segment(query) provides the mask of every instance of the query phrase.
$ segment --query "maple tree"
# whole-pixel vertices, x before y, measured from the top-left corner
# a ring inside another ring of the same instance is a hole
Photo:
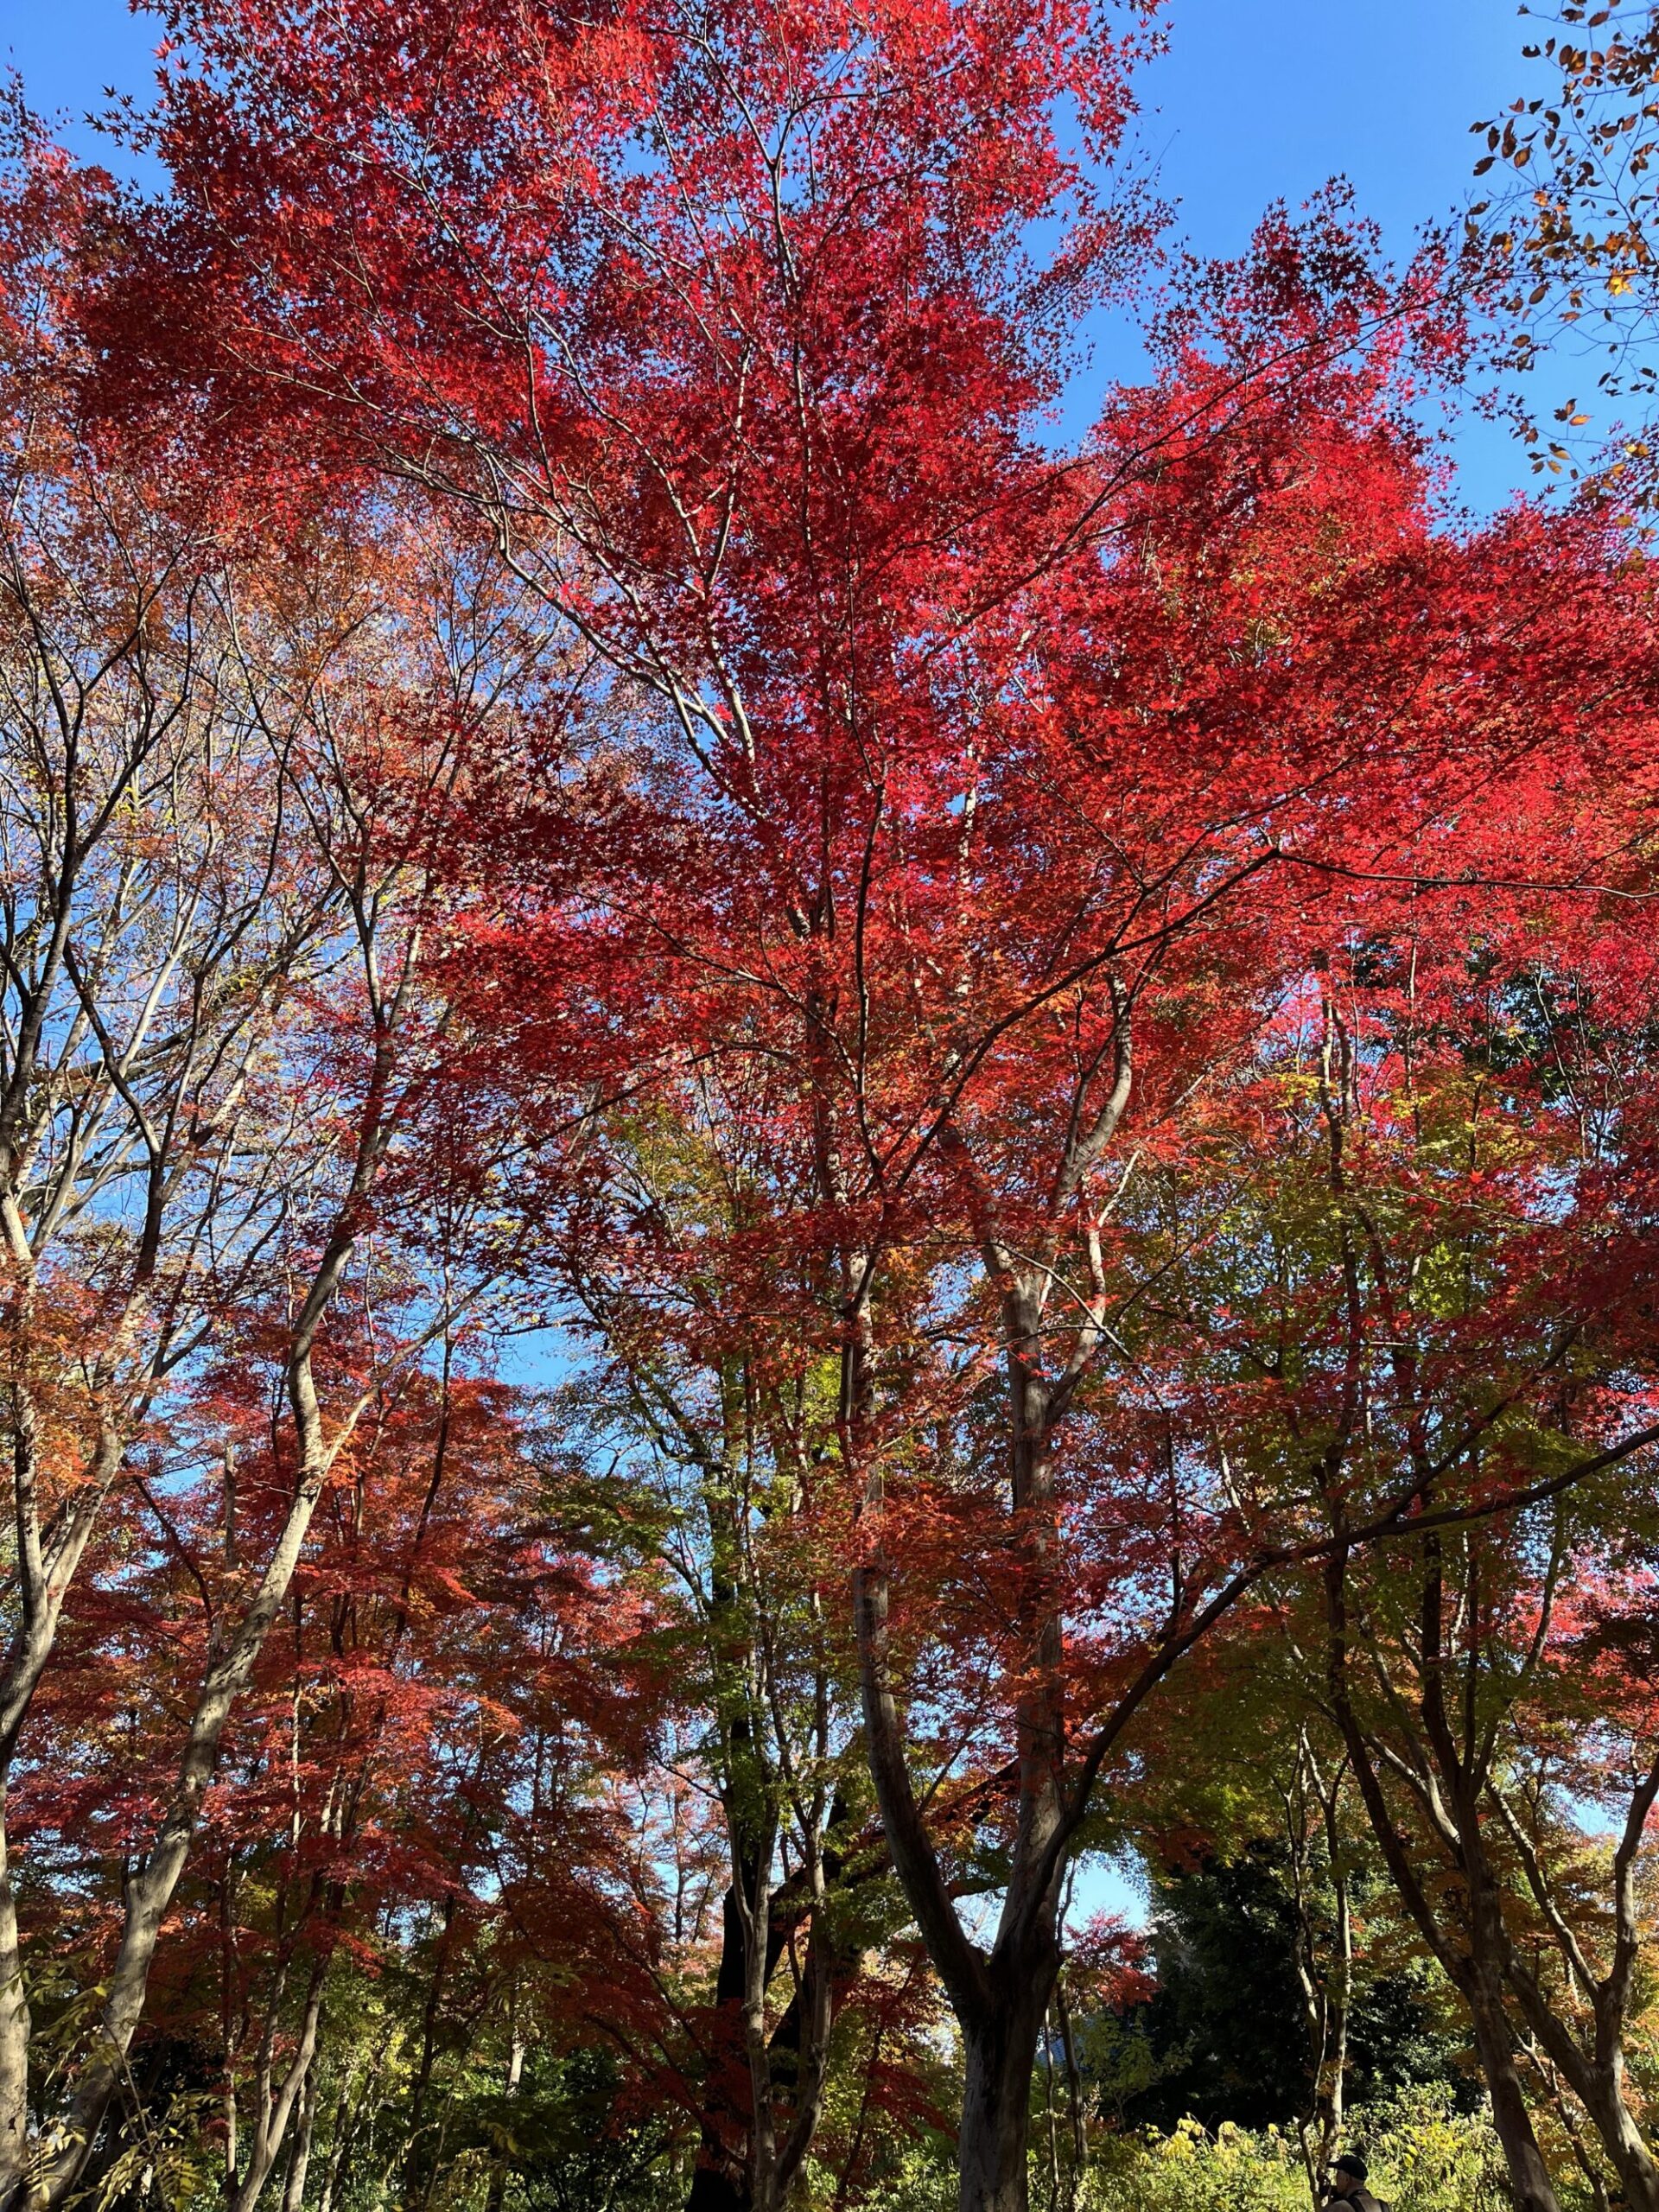
[[[1037,1144],[1046,1111],[1059,1131],[1058,1186],[1062,1204],[1076,1194],[1065,1179],[1084,1146],[1109,1140],[1132,1073],[1122,1036],[1131,1008],[1166,1053],[1142,1079],[1154,1100],[1160,1079],[1180,1096],[1198,1077],[1220,1082],[1250,1052],[1273,1001],[1244,999],[1232,1039],[1217,1034],[1214,909],[1207,909],[1202,966],[1184,993],[1170,980],[1179,944],[1174,930],[1156,931],[1156,976],[1103,992],[1094,1010],[1093,1039],[1079,1049],[1076,1027],[1060,1033],[1046,1063],[1042,1028],[1033,1020],[992,1070],[950,1100],[953,1052],[969,1059],[956,1007],[967,1005],[1000,1046],[999,1024],[1013,1033],[1022,1007],[999,994],[1009,938],[995,933],[1009,906],[1022,926],[1031,915],[1028,880],[1011,894],[1009,880],[1023,864],[1039,868],[1066,912],[1054,842],[1038,842],[1027,861],[1001,849],[982,900],[976,838],[996,835],[990,806],[1020,787],[1008,716],[984,747],[998,765],[972,792],[974,839],[964,863],[962,808],[950,786],[937,818],[949,865],[935,868],[949,888],[947,914],[962,935],[932,934],[912,918],[927,874],[915,865],[926,821],[914,785],[891,845],[866,831],[862,867],[869,918],[852,955],[863,969],[843,990],[849,1025],[814,1058],[808,1020],[817,1017],[808,982],[778,974],[782,957],[775,940],[766,944],[766,919],[794,891],[760,878],[765,859],[746,839],[743,857],[720,870],[719,951],[696,947],[693,957],[713,976],[691,1065],[705,1090],[709,1065],[729,1070],[713,1109],[722,1125],[742,1128],[754,1155],[768,1153],[783,1249],[818,1255],[841,1291],[830,1302],[842,1347],[836,1456],[855,1478],[840,1510],[868,1527],[879,1509],[883,1545],[871,1551],[832,1517],[825,1536],[856,1548],[864,1602],[862,1645],[866,1726],[872,1738],[890,1847],[963,2025],[972,2065],[976,2031],[987,2043],[1007,2035],[1006,2067],[985,2131],[995,2138],[1008,2187],[1023,2178],[1026,2083],[1054,1962],[1055,1916],[1066,1848],[1087,1815],[1091,1780],[1158,1679],[1244,1589],[1298,1548],[1305,1495],[1292,1490],[1283,1499],[1283,1519],[1239,1522],[1232,1501],[1198,1469],[1196,1481],[1167,1479],[1160,1457],[1146,1468],[1115,1457],[1109,1438],[1114,1422],[1137,1440],[1147,1433],[1146,1407],[1135,1407],[1135,1387],[1091,1409],[1080,1387],[1098,1370],[1102,1345],[1121,1333],[1116,1309],[1133,1309],[1139,1280],[1154,1279],[1170,1265],[1167,1223],[1153,1215],[1151,1249],[1134,1233],[1124,1188],[1113,1191],[1106,1216],[1053,1229],[1040,1211],[1046,1162]],[[1040,1716],[1017,1703],[1031,1697],[1031,1655],[1046,1635],[1058,1641],[1063,1624],[1070,1648],[1047,1687],[1050,1698],[1069,1703],[1076,1767],[1033,1775],[1028,1736],[1020,1777],[1024,1827],[1005,1825],[995,1788],[982,1797],[981,1825],[996,1837],[1011,1878],[998,1946],[986,1968],[956,1922],[950,1859],[961,1845],[954,1838],[944,1862],[920,1821],[911,1773],[975,1764],[1014,1781],[1002,1762]],[[995,1345],[1000,1334],[1015,1348],[1015,1384],[1052,1392],[1037,1416],[1022,1419],[1053,1436],[1065,1415],[1075,1437],[1076,1472],[1066,1484],[1051,1465],[1042,1470],[1056,1533],[1033,1573],[1029,1552],[1034,1492],[1015,1487],[1010,1516],[1002,1482],[1008,1443],[980,1357],[959,1357],[957,1347]],[[1158,627],[1154,604],[1168,592],[1173,560],[1151,561],[1133,582],[1136,621],[1114,607],[1113,639],[1142,637],[1160,680],[1166,677],[1169,632]],[[1491,586],[1502,635],[1537,543],[1512,567],[1525,537],[1450,556]],[[1388,674],[1378,677],[1378,694],[1396,708],[1402,632],[1421,621],[1422,574],[1412,566],[1399,628],[1370,635]],[[1338,683],[1364,686],[1363,639],[1346,631],[1309,683],[1307,696],[1326,709]],[[1510,709],[1498,703],[1491,720],[1462,732],[1473,759],[1465,772],[1484,785],[1495,764],[1488,745],[1514,743]],[[1603,704],[1624,692],[1640,727],[1646,713],[1639,628],[1625,633],[1634,660],[1607,670]],[[1291,931],[1296,909],[1266,903],[1258,893],[1251,900],[1240,932],[1246,955],[1259,961],[1268,917]],[[1608,573],[1585,540],[1583,618],[1604,620]],[[1421,1486],[1408,1468],[1394,1497],[1379,1500],[1370,1535],[1396,1528]],[[1202,1005],[1209,1027],[1189,1027],[1197,1060],[1182,1063],[1155,1024],[1160,1015],[1180,1040],[1182,1005]],[[788,1023],[798,1039],[783,1065],[805,1070],[810,1081],[795,1125],[781,1122],[791,1103],[779,1063]],[[1366,563],[1354,603],[1366,626],[1376,620],[1382,563]],[[753,1238],[734,1240],[725,1296],[733,1302],[753,1294],[744,1276]],[[728,884],[758,880],[747,938],[733,930]],[[895,1664],[886,1618],[893,1563],[911,1592],[904,1605]],[[1174,1590],[1168,1615],[1160,1601],[1124,1621],[1124,1595],[1151,1586]],[[905,1019],[911,1007],[943,986],[951,1026]],[[1057,1597],[1053,1580],[1061,1512],[1069,1521],[1065,1592]],[[696,912],[685,899],[675,917],[676,956],[691,944]],[[1069,1234],[1081,1244],[1081,1265],[1069,1285],[1058,1267]],[[999,1326],[987,1303],[1001,1284],[1020,1303]],[[1192,527],[1210,561],[1222,535],[1211,514]],[[897,1713],[901,1694],[928,1715],[925,1733],[912,1718],[905,1742]],[[1124,717],[1139,750],[1144,709],[1129,685]],[[1198,501],[1185,481],[1172,488],[1173,510],[1191,523]],[[1078,1103],[1079,1061],[1103,1119],[1091,1122]],[[873,1224],[849,1249],[841,1219],[857,1210]],[[1054,1368],[1031,1379],[1029,1345],[1040,1337]],[[762,944],[768,991],[761,1001],[733,987],[763,970]],[[1009,810],[1020,836],[1031,837],[1036,810],[1030,804]],[[867,1132],[897,1130],[892,1167]],[[1536,690],[1528,694],[1523,748],[1535,740]],[[1141,1141],[1155,1154],[1175,1141],[1155,1125]],[[1154,868],[1143,864],[1125,896],[1137,901]],[[1490,814],[1483,823],[1498,849],[1506,825]],[[1376,448],[1362,448],[1359,460],[1375,485]],[[1065,818],[1068,833],[1094,810],[1077,805]],[[1046,1311],[1054,1284],[1072,1310]],[[823,1180],[825,1158],[837,1173],[850,1160],[843,1182]],[[1082,994],[1073,986],[1067,1011],[1075,1025]],[[1525,752],[1500,753],[1512,772],[1524,762]],[[1437,669],[1444,669],[1442,640],[1428,648]],[[1121,760],[1112,758],[1102,778],[1109,789]],[[964,2123],[964,2164],[974,2145],[970,2126]],[[853,1071],[843,1092],[834,1079],[842,1067]],[[1081,894],[1069,908],[1072,918],[1088,911]],[[1295,522],[1306,529],[1308,516],[1299,498]],[[1241,682],[1230,661],[1225,681],[1235,690]],[[1272,980],[1275,991],[1289,985],[1282,968]],[[1261,565],[1248,569],[1252,588],[1260,588]],[[1076,798],[1075,759],[1065,756]],[[1039,987],[1034,1012],[1044,1013],[1046,994]],[[1081,1716],[1093,1715],[1094,1728],[1082,1734]],[[1559,760],[1551,759],[1550,782],[1560,781]],[[1259,565],[1261,539],[1253,536],[1250,549]],[[1178,1237],[1192,1233],[1176,1214]],[[914,1141],[918,1120],[929,1141]],[[1199,466],[1214,457],[1206,442]],[[970,1272],[976,1249],[983,1268]],[[1459,601],[1460,626],[1469,601]]]
[[[221,671],[199,652],[212,546],[165,480],[100,469],[67,419],[53,299],[81,211],[39,156],[9,206],[7,682],[15,769],[9,781],[7,933],[10,1015],[5,1146],[9,1269],[7,1421],[11,1440],[18,1613],[7,1661],[5,1751],[10,1766],[55,1644],[66,1599],[132,1440],[170,1376],[194,1349],[213,1300],[235,1291],[259,1243],[228,1233],[211,1269],[200,1258],[264,1048],[321,906],[314,883],[288,878],[260,791],[227,732]],[[11,1884],[0,1895],[8,1997],[3,2046],[5,2187],[15,2190],[26,2166],[29,2030]],[[144,824],[187,793],[192,836],[156,840]],[[264,1196],[257,1171],[244,1190],[251,1216]]]
[[[120,1777],[111,1815],[125,1876],[95,1945],[97,2001],[56,2110],[41,2106],[28,1989],[41,1973],[20,1922],[16,1872],[1,1886],[0,2186],[8,2202],[58,2203],[122,2147],[111,2113],[238,1704],[255,1681],[324,1494],[364,1448],[363,1421],[421,1371],[423,1353],[500,1276],[512,1243],[499,1207],[522,1140],[474,1110],[467,1145],[457,1141],[467,1068],[422,969],[435,912],[430,842],[518,635],[500,601],[467,593],[465,550],[415,529],[373,542],[349,519],[302,521],[296,547],[255,560],[257,537],[180,444],[99,442],[79,411],[86,362],[64,305],[108,195],[30,139],[5,204],[7,495],[1,663],[6,702],[3,1181],[7,1255],[4,1415],[12,1471],[15,1611],[3,1693],[12,1834],[29,1855],[92,1815],[104,1745]],[[140,1637],[134,1562],[144,1520],[201,1599],[198,1617]],[[304,2081],[317,2024],[315,2001],[279,2095],[266,2090],[239,2202],[253,2202]],[[201,1465],[219,1538],[204,1564],[179,1486]],[[369,1331],[359,1363],[329,1346],[329,1319],[342,1307]],[[88,1700],[89,1637],[102,1616],[119,1654]],[[161,1674],[169,1685],[150,1738],[118,1725],[149,1711]],[[215,1374],[237,1385],[209,1414],[202,1393]]]
[[[1277,1165],[1262,1158],[1245,1184],[1249,1205],[1285,1206],[1252,1268],[1254,1311],[1230,1313],[1219,1340],[1237,1344],[1235,1408],[1219,1417],[1241,1484],[1254,1484],[1262,1458],[1294,1452],[1325,1492],[1337,1546],[1326,1565],[1323,1625],[1296,1624],[1310,1670],[1308,1693],[1338,1734],[1401,1900],[1465,2005],[1518,2200],[1557,2201],[1527,2109],[1519,2047],[1530,2036],[1582,2101],[1632,2202],[1650,2190],[1649,2154],[1623,2090],[1624,2048],[1638,1941],[1635,1867],[1653,1791],[1639,1751],[1620,1812],[1606,1965],[1569,1929],[1544,1873],[1560,1813],[1516,1713],[1564,1715],[1560,1681],[1542,1686],[1573,1645],[1556,1616],[1599,1586],[1595,1555],[1610,1517],[1643,1516],[1654,1434],[1651,1366],[1609,1286],[1641,1299],[1650,1265],[1648,1225],[1623,1173],[1646,1113],[1629,1088],[1650,1014],[1644,930],[1615,899],[1596,914],[1556,907],[1551,937],[1489,907],[1480,927],[1439,938],[1421,916],[1397,938],[1364,940],[1323,971],[1319,1020],[1287,1073]],[[1402,1462],[1426,1478],[1410,1554],[1356,1558],[1347,1540],[1359,1498]],[[1538,1913],[1564,1945],[1575,1993],[1545,1986],[1528,1931]],[[1485,1525],[1493,1496],[1522,1494],[1527,1511]],[[1608,1745],[1606,1778],[1586,1796],[1617,1795],[1621,1754]]]
[[[345,1484],[327,1491],[285,1616],[227,1732],[192,1873],[181,1885],[160,1972],[165,2036],[151,2052],[197,2054],[198,2101],[223,2121],[219,2150],[228,2202],[254,2205],[286,2152],[289,2190],[302,2192],[321,2094],[366,1976],[404,1969],[388,1921],[423,1923],[390,2159],[418,2202],[471,2140],[449,2148],[442,2102],[448,2031],[525,2016],[537,1974],[613,1984],[618,1957],[645,1923],[627,1894],[625,1822],[603,1775],[647,1726],[651,1700],[627,1700],[629,1610],[594,1586],[589,1569],[524,1529],[523,1412],[500,1388],[467,1378],[460,1362],[380,1410]],[[170,1728],[132,1708],[134,1680],[188,1695],[200,1654],[187,1624],[226,1577],[222,1488],[211,1463],[194,1497],[176,1489],[147,1589],[126,1575],[119,1603],[86,1611],[78,1671],[99,1658],[98,1688],[48,1706],[41,1732],[106,1742],[54,1821],[44,1809],[30,1835],[84,1902],[53,1929],[60,1950],[95,1949],[109,1905],[99,1878],[131,1826],[134,1799],[168,1770]],[[105,2187],[154,2160],[159,2116],[152,2106],[105,2131],[86,2182]],[[257,1501],[274,1488],[254,1437],[238,1458],[238,1491]],[[197,2115],[182,2147],[198,2152],[206,2129]],[[525,1826],[536,1832],[530,1877],[524,1872]],[[349,2123],[335,2113],[331,2149],[340,2149]]]

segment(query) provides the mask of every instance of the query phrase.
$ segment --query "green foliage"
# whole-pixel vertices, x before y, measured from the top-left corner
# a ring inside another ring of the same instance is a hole
[[[1233,1856],[1155,1875],[1152,1943],[1159,1986],[1151,1999],[1119,2014],[1102,2014],[1084,2024],[1079,2037],[1081,2066],[1095,2107],[1122,2126],[1169,2130],[1188,2117],[1209,2129],[1292,2127],[1310,2108],[1313,2091],[1309,2042],[1296,1966],[1296,1904],[1286,1878],[1286,1852],[1271,1840],[1256,1840]],[[1440,2083],[1452,2101],[1467,2109],[1475,2094],[1435,2013],[1420,1962],[1382,1972],[1358,1976],[1350,2014],[1348,2094],[1362,2101],[1421,2084]]]
[[[589,2048],[575,2051],[563,2060],[532,2056],[519,2098],[481,2116],[515,2171],[505,2201],[528,2212],[654,2212],[655,2206],[675,2201],[683,2183],[668,2162],[672,2131],[660,2113],[637,2119],[619,2109],[620,2069],[608,2053]]]
[[[1226,2122],[1211,2136],[1197,2120],[1187,2118],[1166,2134],[1153,2129],[1109,2139],[1078,2192],[1079,2212],[1306,2212],[1309,2210],[1308,2188],[1299,2148],[1276,2128],[1251,2132]]]
[[[370,2069],[378,2105],[369,2126],[349,2135],[333,2200],[341,2212],[410,2212],[442,2203],[454,2212],[657,2212],[678,2202],[684,2187],[670,2113],[630,2109],[622,2069],[611,2051],[589,2045],[563,2055],[543,2047],[527,2052],[521,2081],[508,2093],[499,2066],[464,2054],[446,2069],[423,2113],[410,2106],[406,2037],[388,2065],[378,2063],[379,2054],[359,2050],[349,2054],[339,2080],[328,2083],[345,2111],[357,2080]],[[334,2163],[336,2120],[320,2133],[313,2160],[319,2168]]]
[[[896,2166],[864,2199],[863,2212],[956,2212],[958,2198],[953,2143],[943,2137],[925,2139],[906,2149]]]
[[[1225,2122],[1212,2133],[1189,2116],[1166,2132],[1149,2129],[1101,2138],[1075,2191],[1075,2212],[1311,2212],[1310,2191],[1300,2146],[1294,2133],[1272,2127],[1253,2132]],[[1414,2088],[1355,2113],[1345,2139],[1363,2145],[1370,2168],[1370,2186],[1401,2212],[1498,2212],[1508,2203],[1498,2145],[1485,2115],[1459,2111],[1446,2084]],[[925,2145],[909,2153],[897,2176],[868,2202],[868,2212],[952,2212],[956,2189],[948,2156]],[[1064,2180],[1058,2204],[1051,2208],[1045,2145],[1034,2139],[1030,2162],[1033,2212],[1065,2212],[1070,2202]]]
[[[1211,1862],[1162,1878],[1153,1933],[1160,1987],[1141,2010],[1141,2025],[1152,2063],[1145,2087],[1121,2102],[1125,2121],[1167,2128],[1189,2115],[1212,2129],[1226,2120],[1248,2128],[1288,2122],[1306,2106],[1310,2092],[1309,2058],[1294,1967],[1293,1905],[1268,1846],[1256,1843],[1230,1862]]]
[[[1363,2145],[1370,2170],[1370,2187],[1404,2212],[1494,2212],[1510,2202],[1501,2152],[1489,2119],[1484,2113],[1460,2111],[1446,2086],[1428,2084],[1408,2088],[1359,2113],[1350,2139]]]

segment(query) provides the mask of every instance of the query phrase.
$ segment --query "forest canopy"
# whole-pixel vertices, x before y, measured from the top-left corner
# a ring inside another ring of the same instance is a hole
[[[118,124],[160,188],[71,157],[15,92],[0,173],[0,1440],[9,1475],[0,1698],[0,2212],[946,2212],[1319,2206],[1363,2182],[1408,2212],[1659,2212],[1659,664],[1651,425],[1659,10],[1565,6],[1524,59],[1535,88],[1477,137],[1469,207],[1394,257],[1345,188],[1266,210],[1236,258],[1186,253],[1137,153],[1136,92],[1161,16],[1087,0],[158,0],[156,98]],[[1489,515],[1463,504],[1445,415],[1509,415],[1538,484]],[[1541,429],[1535,372],[1570,359],[1623,427],[1573,400]],[[1131,374],[1090,356],[1105,309],[1140,332]],[[1103,1867],[1136,1870],[1145,1915],[1100,1910]]]

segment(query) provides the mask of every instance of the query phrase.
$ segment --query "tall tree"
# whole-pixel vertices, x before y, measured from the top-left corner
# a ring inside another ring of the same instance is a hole
[[[1250,1306],[1235,1305],[1207,1348],[1236,1347],[1233,1403],[1216,1427],[1245,1495],[1275,1458],[1299,1461],[1323,1495],[1336,1542],[1326,1566],[1324,1632],[1304,1626],[1313,1694],[1338,1730],[1389,1870],[1421,1934],[1465,2004],[1516,2195],[1547,2206],[1555,2196],[1529,2113],[1518,2051],[1523,2033],[1535,2037],[1587,2107],[1632,2202],[1646,2202],[1649,2154],[1619,2087],[1634,1936],[1625,1866],[1625,1938],[1605,1974],[1575,1962],[1597,2027],[1581,2044],[1529,1957],[1525,1836],[1508,1800],[1516,1778],[1516,1715],[1535,1695],[1580,1539],[1611,1512],[1644,1518],[1655,1427],[1651,1364],[1630,1340],[1624,1298],[1649,1268],[1648,1228],[1609,1166],[1630,1145],[1634,1035],[1646,1033],[1652,979],[1632,901],[1555,905],[1545,955],[1536,913],[1373,937],[1331,958],[1319,982],[1318,1029],[1292,1030],[1274,1166],[1258,1155],[1242,1215],[1266,1230],[1249,1264]],[[1402,1466],[1416,1471],[1423,1510],[1409,1527],[1410,1553],[1357,1557],[1348,1537],[1364,1499]],[[1633,1860],[1649,1807],[1638,1774],[1624,1847]],[[1521,1504],[1488,1528],[1492,1504],[1507,1496]]]
[[[509,1260],[498,1205],[524,1136],[480,1111],[484,1094],[426,970],[441,906],[435,857],[473,731],[518,636],[499,600],[469,600],[465,550],[441,531],[375,533],[379,517],[313,514],[279,547],[180,438],[99,442],[81,413],[87,358],[69,315],[76,279],[110,214],[107,192],[31,143],[4,199],[6,506],[0,565],[0,681],[5,695],[0,1214],[5,1224],[4,1427],[11,1465],[16,1567],[0,1704],[0,1754],[36,1828],[82,1789],[86,1747],[48,1726],[68,1606],[86,1617],[131,1574],[134,1516],[177,1540],[178,1436],[211,1373],[239,1373],[241,1404],[193,1449],[208,1466],[223,1535],[176,1691],[165,1749],[125,1815],[125,1878],[92,2030],[60,2107],[30,2078],[30,2014],[15,1878],[0,1879],[0,2197],[54,2204],[73,2190],[105,2127],[234,1708],[257,1674],[325,1490],[362,1447],[362,1424]],[[331,1314],[400,1314],[361,1365],[327,1348]],[[422,1252],[425,1302],[381,1287]]]

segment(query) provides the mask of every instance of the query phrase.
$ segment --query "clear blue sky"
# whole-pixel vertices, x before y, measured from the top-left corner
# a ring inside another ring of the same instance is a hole
[[[1170,50],[1142,79],[1147,143],[1163,149],[1166,188],[1181,198],[1186,222],[1205,250],[1229,251],[1244,242],[1258,208],[1275,196],[1300,202],[1335,172],[1347,175],[1363,206],[1402,245],[1418,223],[1445,213],[1468,195],[1476,148],[1468,126],[1518,94],[1529,67],[1519,59],[1525,29],[1510,0],[1169,0]]]
[[[1459,207],[1469,195],[1475,148],[1468,126],[1531,86],[1515,0],[1168,0],[1169,51],[1142,79],[1142,136],[1183,229],[1202,252],[1232,253],[1244,243],[1261,208],[1277,196],[1297,205],[1335,173],[1345,174],[1395,252],[1407,251],[1417,226]],[[105,87],[147,97],[156,27],[117,0],[0,0],[0,40],[36,109],[67,117],[67,138],[84,153],[100,149],[80,118],[105,103]],[[1489,507],[1527,480],[1524,462],[1503,431],[1471,423],[1458,438],[1470,502]]]

